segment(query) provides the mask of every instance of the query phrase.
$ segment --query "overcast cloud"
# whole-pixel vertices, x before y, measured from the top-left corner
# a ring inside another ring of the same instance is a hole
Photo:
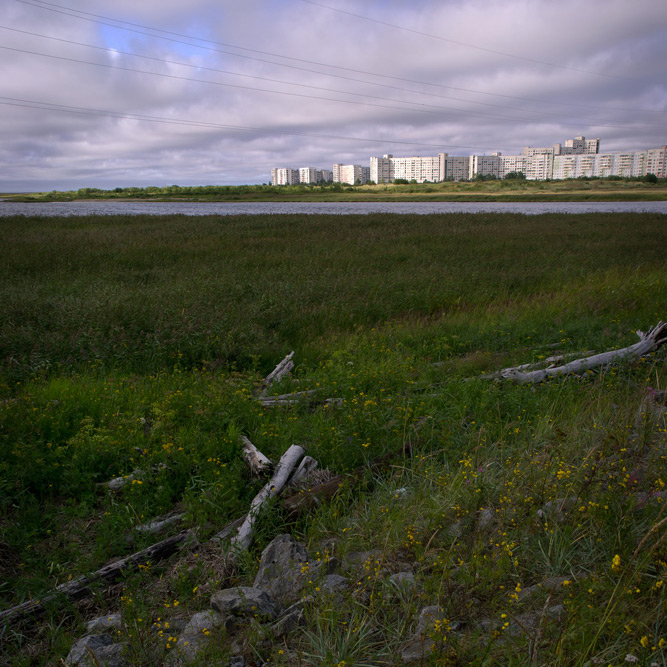
[[[656,147],[667,144],[667,13],[664,0],[408,0],[188,0],[62,0],[62,4],[35,0],[3,0],[0,44],[0,192],[126,186],[260,183],[269,181],[272,166],[330,168],[333,162],[368,164],[370,155],[433,155],[443,151],[455,156],[489,152],[520,153],[524,145],[547,146],[575,136],[600,137],[602,151]]]

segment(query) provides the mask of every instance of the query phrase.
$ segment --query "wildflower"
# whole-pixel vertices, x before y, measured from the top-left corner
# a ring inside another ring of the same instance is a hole
[[[612,562],[612,566],[611,568],[613,572],[619,572],[621,569],[621,560],[620,556],[617,554],[613,557]]]
[[[649,645],[649,640],[647,636],[643,636],[640,641],[641,646],[645,648],[647,648]]]

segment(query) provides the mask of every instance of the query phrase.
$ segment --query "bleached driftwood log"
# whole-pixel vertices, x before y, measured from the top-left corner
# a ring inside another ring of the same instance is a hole
[[[163,517],[159,517],[149,522],[135,526],[134,530],[138,532],[149,533],[156,533],[161,531],[173,524],[181,522],[185,515],[181,513]]]
[[[667,323],[660,322],[646,333],[637,331],[640,341],[626,348],[610,351],[579,359],[573,361],[561,366],[525,372],[515,368],[506,369],[501,372],[501,377],[515,381],[522,384],[538,383],[550,377],[575,373],[580,373],[612,363],[635,359],[655,350],[667,341]]]
[[[64,597],[71,600],[76,600],[86,597],[90,592],[90,588],[98,584],[111,583],[125,573],[134,569],[139,565],[163,559],[171,555],[187,542],[192,541],[196,543],[196,538],[193,532],[189,530],[168,538],[141,551],[107,565],[93,573],[73,580],[60,585],[40,599],[33,599],[4,611],[0,612],[0,624],[6,623],[37,614],[42,613],[48,605]]]
[[[317,393],[317,390],[306,390],[308,391],[293,392],[293,393],[270,396],[262,395],[259,400],[264,407],[269,407],[291,405],[299,403],[303,398],[307,398],[313,396]]]
[[[260,396],[264,396],[266,391],[273,383],[278,382],[294,368],[293,355],[294,357],[294,351],[292,351],[283,359],[267,377],[263,381]]]
[[[278,495],[287,484],[295,468],[305,454],[305,450],[297,445],[292,445],[282,456],[275,469],[273,476],[252,501],[249,511],[243,523],[239,528],[237,533],[231,541],[230,546],[230,553],[247,550],[252,542],[255,522],[267,502]]]
[[[309,456],[304,456],[289,482],[291,486],[295,485],[302,481],[305,477],[318,468],[318,461]]]
[[[242,435],[240,438],[243,449],[243,457],[253,474],[257,475],[261,475],[272,467],[272,462],[260,451],[256,447],[246,436]]]

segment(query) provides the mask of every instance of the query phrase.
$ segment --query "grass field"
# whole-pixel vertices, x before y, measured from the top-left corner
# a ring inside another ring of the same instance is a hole
[[[521,180],[481,180],[456,182],[388,184],[353,186],[338,183],[318,186],[312,185],[271,186],[267,185],[168,187],[122,188],[107,190],[88,188],[68,192],[20,193],[0,194],[5,199],[18,201],[70,201],[80,199],[140,199],[158,201],[303,201],[316,202],[339,201],[435,201],[468,202],[492,201],[507,202],[538,201],[661,201],[667,199],[667,180],[659,179],[656,183],[646,182],[639,178],[613,179],[592,178],[545,181]]]
[[[667,545],[664,541],[665,425],[635,424],[635,416],[648,388],[666,388],[665,350],[637,362],[533,387],[482,380],[481,374],[557,354],[615,349],[636,342],[635,332],[667,318],[666,216],[649,214],[375,216],[12,218],[0,220],[0,303],[0,610],[156,541],[132,528],[177,508],[204,541],[246,508],[259,487],[243,469],[238,438],[244,433],[274,461],[292,443],[301,443],[323,466],[340,473],[412,442],[412,452],[382,475],[368,473],[364,492],[352,491],[294,523],[277,508],[264,520],[252,554],[230,581],[222,582],[212,555],[145,568],[111,591],[100,591],[87,606],[61,605],[36,625],[1,628],[0,660],[17,665],[55,665],[94,614],[121,609],[129,664],[159,664],[173,648],[151,628],[156,621],[207,608],[206,591],[252,579],[258,553],[273,535],[290,530],[317,552],[326,539],[336,538],[339,558],[356,549],[381,549],[388,568],[411,562],[420,587],[397,601],[376,567],[342,605],[316,596],[305,627],[279,643],[256,644],[255,664],[293,665],[396,664],[421,607],[440,603],[450,620],[439,629],[440,651],[433,664],[622,665],[629,654],[641,665],[667,664]],[[296,369],[274,392],[308,390],[343,400],[338,407],[263,409],[252,393],[261,379],[289,350],[295,350]],[[562,604],[560,621],[513,633],[511,623]],[[143,470],[118,494],[98,490],[96,483]],[[525,601],[519,592],[555,576],[562,578],[556,589]],[[226,664],[223,635],[200,664]],[[496,630],[488,637],[474,623],[491,618]],[[568,498],[562,517],[543,509]],[[491,509],[492,522],[482,531],[478,517]]]

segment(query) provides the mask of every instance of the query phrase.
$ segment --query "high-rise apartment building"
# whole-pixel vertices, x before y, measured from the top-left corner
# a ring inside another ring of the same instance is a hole
[[[344,165],[336,162],[333,166],[333,183],[343,183],[351,185],[358,184],[365,184],[370,178],[370,167],[365,167],[361,165]]]
[[[271,179],[272,185],[278,185],[299,184],[299,173],[297,170],[289,168],[273,168],[271,172]]]

